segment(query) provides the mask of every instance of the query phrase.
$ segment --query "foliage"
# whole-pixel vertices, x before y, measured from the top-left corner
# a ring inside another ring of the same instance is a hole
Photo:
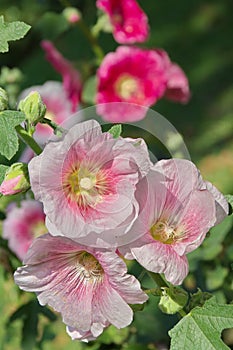
[[[4,23],[4,17],[0,15],[0,52],[4,53],[8,51],[9,49],[8,41],[11,41],[18,40],[24,37],[29,30],[30,26],[22,22],[17,21],[9,23]]]

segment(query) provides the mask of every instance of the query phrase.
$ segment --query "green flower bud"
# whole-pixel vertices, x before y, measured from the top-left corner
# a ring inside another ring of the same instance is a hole
[[[22,99],[19,103],[18,109],[22,111],[25,115],[27,120],[33,125],[35,125],[44,118],[46,111],[46,107],[44,103],[42,101],[41,97],[38,92],[34,91],[33,90],[23,101]]]
[[[8,96],[6,92],[3,88],[0,87],[0,111],[2,111],[8,108]]]
[[[160,301],[158,305],[162,312],[166,313],[167,314],[175,314],[185,306],[188,300],[188,293],[184,290],[181,288],[173,286],[168,287],[163,287],[162,290],[162,295]]]
[[[4,179],[0,187],[0,192],[4,195],[11,195],[16,194],[20,192],[24,192],[30,188],[29,176],[28,172],[28,168],[27,164],[23,163],[15,163],[11,165],[11,166],[7,171],[5,175]]]
[[[76,23],[80,20],[82,16],[81,12],[77,9],[73,7],[68,7],[63,10],[63,15],[67,21],[68,22],[71,24],[75,24]]]

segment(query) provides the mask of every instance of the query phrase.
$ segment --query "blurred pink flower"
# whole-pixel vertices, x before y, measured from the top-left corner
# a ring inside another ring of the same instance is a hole
[[[100,335],[105,327],[111,324],[118,328],[122,328],[127,326],[132,322],[133,316],[133,312],[128,304],[142,304],[148,299],[147,295],[141,290],[139,281],[133,276],[127,274],[127,267],[123,261],[116,253],[109,250],[96,249],[80,245],[69,239],[62,237],[55,237],[48,234],[36,239],[31,246],[24,261],[25,266],[18,268],[14,275],[16,284],[23,290],[31,292],[36,292],[38,299],[41,305],[48,304],[62,314],[63,321],[68,327],[68,332],[73,338],[77,338],[81,340],[88,340],[93,339]]]
[[[94,119],[78,124],[69,130],[62,140],[48,142],[40,156],[34,157],[29,164],[29,172],[32,189],[37,200],[43,201],[46,218],[46,224],[52,235],[63,235],[78,240],[94,231],[94,235],[100,239],[113,240],[112,244],[117,240],[119,235],[125,235],[137,215],[138,204],[134,197],[136,185],[141,178],[149,171],[150,163],[147,147],[142,139],[126,139],[122,138],[114,139],[110,133],[103,133],[99,124]],[[95,244],[93,237],[87,244]],[[111,235],[107,230],[114,230]]]
[[[122,46],[117,49],[116,52],[110,53],[106,55],[97,73],[98,82],[96,99],[98,104],[103,104],[97,106],[97,112],[105,119],[112,122],[123,122],[136,121],[144,118],[148,107],[154,104],[165,93],[167,81],[163,57],[154,50],[144,50],[139,48]],[[115,104],[107,104],[110,102],[126,102]]]
[[[223,195],[214,187],[203,181],[198,171],[193,163],[187,160],[177,159],[159,161],[152,169],[150,173],[146,176],[138,186],[136,195],[139,201],[141,210],[137,219],[131,229],[135,232],[139,231],[144,232],[144,236],[119,250],[127,258],[134,258],[143,266],[150,271],[158,273],[164,273],[167,280],[174,284],[181,284],[188,272],[188,263],[186,254],[197,248],[203,241],[209,229],[224,218],[228,212],[228,205]]]
[[[25,200],[21,202],[21,206],[17,207],[15,203],[10,205],[8,210],[6,219],[3,222],[3,237],[9,241],[9,246],[12,251],[17,255],[20,260],[23,260],[34,238],[38,236],[47,232],[45,225],[45,216],[43,212],[42,206],[40,203],[33,200]]]
[[[22,91],[21,95],[19,96],[19,100],[25,98],[29,93],[33,91],[37,91],[40,95],[47,109],[46,113],[45,118],[49,119],[53,121],[59,125],[65,122],[71,116],[72,112],[72,106],[71,102],[68,98],[61,83],[54,81],[48,81],[42,85],[33,86]],[[37,123],[36,130],[33,136],[40,145],[44,145],[45,143],[53,133],[53,129],[46,124]]]
[[[171,61],[168,55],[165,51],[161,49],[156,49],[158,50],[154,50],[159,54],[160,54],[164,61],[165,71],[166,71],[167,83],[166,89],[164,98],[165,97],[173,101],[183,103],[187,103],[189,100],[191,95],[189,87],[189,83],[187,77],[181,67],[175,63],[171,62]]]
[[[97,7],[99,8],[107,14],[113,27],[113,35],[115,39],[118,43],[125,44],[129,44],[137,42],[143,42],[147,39],[149,32],[148,19],[146,15],[135,0],[97,0]]]
[[[63,81],[63,85],[69,99],[72,105],[72,112],[76,112],[79,102],[80,102],[80,98],[82,86],[81,78],[79,73],[68,60],[66,60],[50,41],[46,40],[41,41],[41,45],[44,50],[46,54],[46,59],[50,62],[54,69],[62,75]]]

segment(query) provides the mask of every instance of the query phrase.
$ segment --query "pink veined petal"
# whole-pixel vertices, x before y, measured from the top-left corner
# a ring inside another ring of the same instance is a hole
[[[131,251],[135,259],[144,267],[148,270],[157,273],[164,273],[167,280],[173,284],[177,285],[181,284],[188,273],[188,264],[186,256],[179,256],[173,249],[171,245],[165,244],[158,241],[153,241],[151,238],[151,242],[141,246],[135,247],[132,246]]]
[[[109,285],[107,281],[105,281],[104,288],[99,289],[96,293],[97,298],[96,299],[96,306],[108,321],[116,327],[121,328],[128,326],[132,322],[133,318],[133,314],[132,310],[119,294]]]
[[[229,212],[229,206],[227,201],[223,194],[220,192],[219,192],[217,188],[209,182],[205,182],[207,190],[211,192],[212,195],[214,196],[216,209],[216,220],[215,225],[219,224],[228,214]]]
[[[215,224],[215,204],[214,199],[212,195],[209,191],[205,190],[195,190],[190,195],[189,201],[181,214],[179,219],[179,223],[180,227],[184,229],[184,239],[181,235],[181,239],[174,243],[173,247],[176,252],[180,255],[186,254],[197,248],[201,244],[210,228]]]

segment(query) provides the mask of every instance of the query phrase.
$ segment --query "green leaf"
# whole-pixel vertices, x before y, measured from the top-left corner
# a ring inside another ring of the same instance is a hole
[[[88,79],[87,80],[84,85],[82,93],[82,101],[88,104],[95,104],[96,93],[97,89],[97,81],[96,76],[93,76]]]
[[[129,334],[129,328],[118,329],[113,326],[109,326],[97,340],[104,344],[110,344],[112,343],[117,344],[119,345],[124,343]]]
[[[23,38],[29,30],[30,28],[31,27],[23,22],[19,22],[19,21],[8,23],[4,23],[4,17],[0,15],[0,52],[4,53],[8,51],[9,49],[8,41],[14,41]]]
[[[9,160],[14,156],[17,151],[19,146],[17,133],[15,129],[16,126],[22,123],[25,119],[25,115],[21,112],[6,110],[7,111],[0,112],[0,141],[1,139],[0,146],[0,153],[4,156]]]
[[[217,304],[215,297],[207,300],[203,307],[196,307],[177,324],[173,329],[168,332],[171,337],[171,346],[170,350],[187,350],[185,349],[194,350],[200,349],[213,350],[222,350],[231,349],[221,340],[221,333],[224,329],[233,327],[233,305],[223,305]]]
[[[5,175],[6,172],[9,168],[10,167],[0,164],[0,184],[3,182]]]
[[[108,131],[109,133],[113,135],[113,138],[117,138],[120,137],[120,136],[122,132],[122,125],[120,124],[115,124],[117,125],[113,125]]]
[[[69,25],[67,21],[62,14],[59,14],[51,12],[46,12],[38,22],[37,25],[36,29],[40,31],[42,36],[43,37],[49,40],[54,41],[58,36],[66,31],[69,27]]]

